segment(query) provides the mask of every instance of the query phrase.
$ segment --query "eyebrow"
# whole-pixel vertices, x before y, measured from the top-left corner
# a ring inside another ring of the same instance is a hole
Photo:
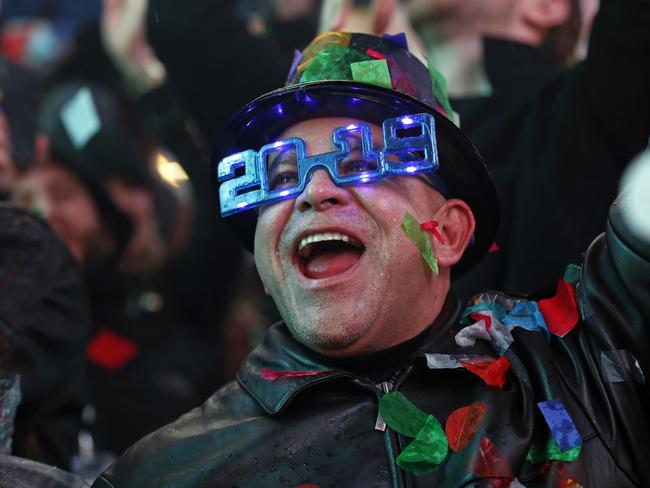
[[[290,154],[296,154],[296,148],[293,146],[284,148],[278,151],[275,151],[267,155],[267,161],[270,160],[266,166],[266,173],[271,174],[277,167],[285,162],[285,158]],[[349,153],[348,155],[356,151],[363,150],[362,137],[359,135],[354,133],[346,135],[350,138],[346,138],[349,145]],[[326,153],[318,153],[321,154],[328,154]],[[316,156],[314,154],[310,156]],[[296,165],[297,167],[297,160]]]

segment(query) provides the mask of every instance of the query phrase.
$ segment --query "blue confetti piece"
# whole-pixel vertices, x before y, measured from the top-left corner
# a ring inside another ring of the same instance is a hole
[[[550,333],[543,317],[539,309],[537,302],[531,301],[526,301],[515,304],[512,310],[502,321],[510,329],[518,327],[533,331],[541,331],[544,335],[546,340],[550,341]]]
[[[548,400],[537,404],[549,427],[555,441],[562,452],[572,449],[582,444],[582,440],[576,427],[560,399]]]
[[[303,58],[303,53],[296,49],[294,52],[294,57],[285,84],[290,83],[293,79],[296,73],[298,67]]]
[[[408,51],[408,45],[407,38],[404,32],[393,35],[387,34],[384,33],[382,37],[395,45]]]

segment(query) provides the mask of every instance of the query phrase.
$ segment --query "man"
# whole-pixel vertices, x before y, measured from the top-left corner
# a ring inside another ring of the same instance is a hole
[[[650,66],[648,62],[650,3],[603,0],[587,0],[409,0],[410,15],[427,46],[428,59],[447,77],[453,109],[459,113],[461,126],[480,152],[492,173],[502,205],[500,229],[491,252],[477,267],[453,285],[462,297],[490,287],[516,293],[533,293],[540,287],[550,287],[567,262],[577,262],[590,241],[601,231],[611,201],[616,197],[618,182],[626,164],[647,145],[650,128],[650,97],[646,88],[650,82]],[[594,20],[586,59],[570,66],[581,28],[587,30]],[[612,105],[617,116],[612,119]]]
[[[383,38],[360,34],[326,33],[307,47],[287,86],[252,101],[231,120],[218,169],[222,214],[229,215],[243,242],[254,251],[257,268],[283,319],[243,364],[236,380],[215,393],[205,404],[131,447],[93,486],[99,487],[190,486],[517,486],[636,486],[650,479],[640,448],[648,439],[647,390],[637,381],[636,356],[646,368],[648,310],[644,298],[630,296],[609,268],[613,259],[636,260],[634,277],[629,276],[628,289],[648,289],[648,260],[621,246],[619,220],[613,218],[609,244],[619,247],[609,252],[602,237],[589,252],[579,290],[583,321],[579,326],[574,286],[562,280],[557,298],[536,303],[494,293],[479,296],[466,312],[449,290],[451,275],[467,271],[489,248],[496,230],[497,199],[484,163],[459,129],[442,114],[443,91],[433,90],[426,68],[404,48],[403,37]],[[605,314],[615,303],[626,304],[626,318]],[[566,278],[575,284],[581,279],[573,273]],[[601,370],[601,351],[608,362]]]

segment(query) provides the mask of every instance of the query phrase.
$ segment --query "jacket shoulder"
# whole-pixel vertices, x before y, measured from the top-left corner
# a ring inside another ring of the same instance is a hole
[[[126,487],[192,485],[196,484],[190,478],[196,478],[204,472],[214,470],[215,459],[224,458],[219,453],[223,446],[231,444],[228,440],[237,436],[237,426],[245,419],[259,418],[264,415],[263,411],[253,399],[241,388],[237,382],[233,381],[225,385],[216,392],[202,405],[181,416],[175,421],[146,436],[125,451],[92,486],[97,487]]]

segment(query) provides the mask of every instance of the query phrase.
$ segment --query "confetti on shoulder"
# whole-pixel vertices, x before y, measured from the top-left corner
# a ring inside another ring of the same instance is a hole
[[[281,371],[271,370],[267,368],[262,369],[261,379],[273,381],[282,378],[315,376],[332,372],[332,370],[301,371]]]

